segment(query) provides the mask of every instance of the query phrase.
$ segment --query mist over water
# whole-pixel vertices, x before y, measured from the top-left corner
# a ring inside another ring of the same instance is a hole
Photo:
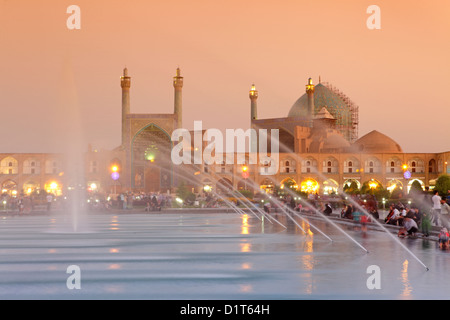
[[[65,117],[63,118],[64,128],[58,133],[58,140],[60,141],[65,164],[63,170],[60,174],[61,178],[65,181],[64,188],[65,199],[64,202],[64,214],[68,215],[70,223],[66,226],[68,231],[75,232],[86,231],[87,226],[85,210],[86,198],[85,163],[84,154],[88,147],[84,145],[82,122],[74,71],[72,60],[68,57],[64,61],[62,68],[62,78],[60,84],[60,113]]]

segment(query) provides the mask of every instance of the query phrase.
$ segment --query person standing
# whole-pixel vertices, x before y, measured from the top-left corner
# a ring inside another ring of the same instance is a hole
[[[433,221],[432,221],[436,226],[440,226],[441,222],[440,222],[441,202],[441,198],[439,195],[437,190],[436,190],[432,193],[434,194],[431,200],[432,200],[432,217]]]
[[[47,211],[50,211],[53,198],[53,197],[50,193],[46,196],[47,204]]]
[[[450,228],[449,220],[450,218],[450,207],[446,200],[442,199],[441,200],[441,209],[440,213],[441,223],[444,227],[449,228]]]

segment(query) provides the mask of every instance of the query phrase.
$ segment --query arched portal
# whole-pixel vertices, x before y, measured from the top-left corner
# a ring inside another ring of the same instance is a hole
[[[403,190],[403,183],[397,179],[392,179],[387,182],[387,186],[386,189],[390,192],[392,193],[395,189],[398,189]]]
[[[4,181],[2,184],[2,194],[7,194],[10,196],[16,196],[17,194],[17,183],[14,181],[9,179],[9,180]]]
[[[409,181],[407,187],[407,192],[410,193],[411,189],[411,187],[414,182],[415,181],[419,182],[421,187],[422,187],[422,190],[425,190],[425,184],[422,180],[418,179],[412,179],[410,180]]]
[[[319,183],[314,179],[310,179],[312,178],[308,179],[307,179],[301,182],[300,189],[302,192],[311,193],[317,193],[319,190]]]
[[[233,188],[233,184],[232,183],[229,179],[225,178],[221,178],[223,179],[218,180],[216,184],[217,191],[220,193],[227,193],[232,192]]]
[[[40,184],[33,181],[28,181],[23,184],[23,188],[24,194],[28,194],[28,195],[40,189]]]
[[[131,185],[134,190],[148,193],[153,192],[166,192],[171,189],[173,181],[171,155],[172,143],[169,134],[155,124],[150,124],[142,129],[133,137],[131,147]]]
[[[275,188],[275,184],[271,179],[267,178],[265,178],[260,184],[260,189],[266,193],[272,194],[274,192]]]
[[[355,179],[349,179],[345,181],[343,185],[343,191],[348,194],[354,194],[358,192],[361,188],[361,184],[359,180]]]
[[[298,189],[298,185],[296,181],[294,179],[290,178],[286,178],[280,182],[280,188],[283,189],[289,189],[296,190]]]
[[[329,179],[323,182],[323,193],[326,195],[337,194],[338,192],[339,185],[336,181],[332,179]]]

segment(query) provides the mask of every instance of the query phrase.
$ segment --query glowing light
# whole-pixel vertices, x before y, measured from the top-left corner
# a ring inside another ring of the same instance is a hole
[[[111,174],[111,178],[114,180],[118,180],[120,176],[118,172],[114,172]]]
[[[405,164],[403,165],[402,166],[403,170],[407,170],[408,168],[409,167]]]
[[[309,179],[307,180],[302,182],[300,186],[302,192],[312,193],[316,193],[317,192],[319,188],[319,184],[314,180]]]
[[[387,190],[390,192],[392,192],[397,186],[395,183],[391,185],[392,186],[387,187]],[[383,200],[384,201],[385,201],[384,197]]]
[[[406,179],[410,179],[412,175],[411,176],[411,172],[407,170],[407,171],[404,172],[404,178]]]
[[[205,192],[207,192],[211,191],[212,187],[208,185],[205,185],[203,189],[204,189]]]
[[[242,216],[242,221],[241,234],[249,234],[249,233],[248,226],[249,228],[248,220],[248,216],[249,215],[245,214],[243,215]]]
[[[181,204],[183,203],[183,200],[182,199],[177,197],[176,199],[176,203],[177,202]]]
[[[50,189],[52,190],[56,190],[58,188],[58,184],[56,182],[52,182],[50,185]]]
[[[90,186],[90,187],[92,190],[96,190],[97,189],[97,185],[94,183],[93,182]]]
[[[378,187],[378,183],[373,181],[369,183],[369,185],[370,189],[374,189]]]
[[[118,166],[114,165],[114,167],[113,165],[111,169],[112,171],[113,172],[118,172],[118,168],[119,170]]]

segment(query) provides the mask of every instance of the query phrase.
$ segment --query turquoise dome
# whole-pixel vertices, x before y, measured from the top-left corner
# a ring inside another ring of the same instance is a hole
[[[344,100],[340,96],[329,89],[325,86],[320,83],[315,86],[314,99],[314,114],[318,113],[324,106],[330,113],[334,117],[339,120],[350,116],[350,112],[348,107]],[[306,93],[297,100],[291,108],[289,112],[288,117],[307,117],[306,111],[307,113],[308,98]],[[343,116],[338,116],[341,114]]]

